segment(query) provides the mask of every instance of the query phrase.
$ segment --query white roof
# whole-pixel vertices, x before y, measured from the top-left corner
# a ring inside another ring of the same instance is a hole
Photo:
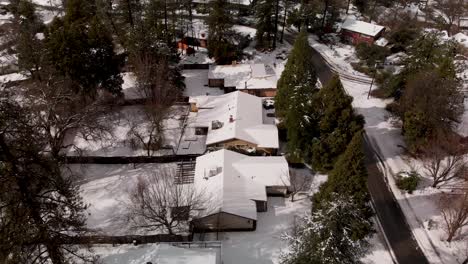
[[[218,151],[206,154],[197,158],[196,163],[194,183],[195,188],[206,192],[212,203],[206,213],[208,215],[220,211],[237,215],[247,218],[255,220],[257,219],[256,205],[254,200],[261,201],[267,201],[266,186],[282,186],[289,185],[289,171],[286,159],[282,156],[270,156],[266,157],[258,156],[254,157],[223,149]]]
[[[274,72],[268,73],[265,64],[237,64],[233,65],[210,65],[208,76],[209,79],[224,79],[224,87],[236,87],[236,89],[276,89],[277,82],[277,78]]]
[[[462,45],[463,45],[468,48],[468,36],[462,33],[458,33],[453,36],[453,39]]]
[[[379,25],[369,23],[348,18],[343,23],[341,27],[343,29],[344,29],[355,32],[370,36],[375,36],[379,33],[384,29],[384,27]]]
[[[264,124],[263,119],[262,98],[242,92],[237,91],[232,93],[216,96],[205,96],[191,97],[190,102],[197,104],[198,112],[194,122],[191,126],[198,127],[208,127],[208,131],[206,144],[210,145],[234,139],[242,140],[256,145],[262,148],[279,148],[278,128],[273,124]],[[222,127],[217,129],[212,128],[212,121],[218,121],[222,122]]]

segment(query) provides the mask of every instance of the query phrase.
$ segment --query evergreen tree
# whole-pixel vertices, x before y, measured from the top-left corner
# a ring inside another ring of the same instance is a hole
[[[257,31],[256,34],[257,48],[271,48],[273,44],[273,38],[276,33],[275,26],[275,6],[272,0],[261,0],[256,3],[255,7],[256,15],[256,27]]]
[[[227,0],[215,0],[210,3],[210,13],[207,21],[209,29],[208,44],[208,52],[210,57],[214,57],[218,64],[229,64],[236,59],[236,54],[234,45],[231,43],[232,31],[232,18],[230,13],[228,9],[228,4]]]
[[[43,26],[42,22],[38,16],[37,16],[34,4],[28,0],[20,0],[18,3],[14,13],[15,17],[14,21],[18,28],[18,31],[16,43],[16,49],[18,53],[18,65],[21,70],[29,71],[34,78],[39,78],[36,74],[39,70],[43,62],[43,53],[44,53],[42,41],[36,35],[42,30]]]
[[[49,33],[46,37],[47,54],[50,61],[55,68],[63,75],[71,79],[73,83],[74,90],[84,96],[95,98],[98,89],[106,90],[114,94],[119,94],[121,90],[122,79],[120,75],[120,68],[122,61],[114,52],[114,47],[112,37],[98,17],[96,11],[96,7],[94,1],[90,0],[69,0],[67,6],[66,13],[63,19],[55,19],[50,28]]]
[[[143,3],[139,0],[118,0],[117,2],[117,6],[116,10],[119,15],[119,19],[122,23],[124,25],[133,29],[135,25],[142,16],[143,7]]]
[[[293,233],[285,237],[290,243],[290,251],[282,255],[283,264],[340,264],[344,263],[349,264],[361,263],[360,258],[366,253],[368,246],[367,237],[359,238],[354,236],[356,227],[354,223],[360,223],[363,225],[373,226],[371,220],[364,217],[361,211],[362,209],[353,202],[353,197],[337,194],[333,194],[332,199],[323,202],[320,208],[313,211],[311,215],[307,215],[298,223]]]
[[[369,220],[373,214],[371,209],[368,204],[370,200],[370,196],[367,189],[367,172],[364,161],[364,156],[362,142],[362,133],[357,131],[344,152],[339,158],[329,176],[328,181],[321,186],[319,192],[314,195],[313,199],[314,203],[313,210],[320,209],[325,201],[333,201],[333,196],[336,194],[344,195],[348,197],[352,197],[352,201],[356,207],[360,208],[361,218]],[[356,240],[364,239],[368,234],[372,232],[372,226],[365,222],[358,221],[352,224],[354,227],[352,237]]]
[[[85,261],[92,261],[79,253],[78,248],[68,244],[71,240],[69,236],[83,234],[85,230],[84,206],[78,193],[78,187],[73,183],[72,178],[61,175],[59,163],[55,160],[45,155],[43,150],[48,146],[43,134],[34,124],[34,118],[28,113],[28,109],[8,99],[7,95],[1,94],[3,99],[0,103],[0,183],[0,240],[0,252],[7,253],[3,263],[50,263],[54,264],[73,263],[81,257]]]
[[[352,107],[352,97],[346,94],[338,76],[335,76],[328,84],[321,89],[317,95],[315,108],[319,109],[319,120],[318,124],[319,130],[319,137],[314,139],[312,145],[312,166],[318,170],[326,171],[331,169],[339,155],[345,151],[346,147],[351,140],[355,133],[362,129],[364,122],[363,116],[356,115]]]
[[[299,34],[284,70],[278,83],[277,94],[275,98],[275,103],[277,114],[282,117],[287,130],[289,152],[296,157],[301,158],[306,155],[309,143],[315,134],[316,115],[312,101],[314,95],[317,90],[316,85],[317,80],[315,70],[312,63],[312,51],[307,39],[307,35],[304,31]]]

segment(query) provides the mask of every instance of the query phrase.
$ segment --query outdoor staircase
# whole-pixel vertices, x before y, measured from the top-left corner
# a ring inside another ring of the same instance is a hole
[[[177,169],[175,179],[175,183],[178,184],[190,184],[194,182],[195,166],[196,163],[195,160],[190,160],[186,161],[182,161],[177,164]]]

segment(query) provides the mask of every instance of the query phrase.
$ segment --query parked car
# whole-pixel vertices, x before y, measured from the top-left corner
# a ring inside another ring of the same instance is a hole
[[[274,100],[270,99],[267,99],[263,101],[263,107],[266,109],[274,109]]]

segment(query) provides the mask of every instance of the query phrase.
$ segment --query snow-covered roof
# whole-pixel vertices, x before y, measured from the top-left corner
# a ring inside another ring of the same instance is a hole
[[[197,158],[195,172],[194,185],[196,189],[207,193],[212,203],[209,207],[211,210],[206,212],[207,215],[220,211],[237,215],[250,219],[257,220],[257,213],[255,201],[267,201],[266,186],[282,186],[289,185],[288,179],[289,171],[286,159],[282,156],[274,156],[264,157],[260,156],[252,157],[228,150],[223,149],[206,154]]]
[[[245,89],[276,89],[277,85],[277,79],[276,74],[272,71],[267,72],[267,66],[264,64],[237,64],[233,65],[210,65],[208,76],[209,79],[224,79],[224,87],[235,87],[240,90]]]
[[[462,33],[458,33],[453,36],[453,39],[462,45],[468,48],[468,36]]]
[[[343,29],[359,33],[370,36],[375,36],[381,32],[384,28],[383,26],[378,25],[352,19],[348,18],[343,23],[341,27]]]
[[[279,147],[278,130],[276,125],[268,124],[263,124],[262,98],[242,92],[237,91],[217,96],[205,96],[191,97],[189,102],[197,104],[198,112],[194,122],[191,126],[198,127],[208,127],[208,131],[206,144],[210,145],[234,139],[242,140],[256,145],[262,148],[273,148],[275,149]],[[213,129],[213,121],[218,121],[222,123],[221,128]]]

